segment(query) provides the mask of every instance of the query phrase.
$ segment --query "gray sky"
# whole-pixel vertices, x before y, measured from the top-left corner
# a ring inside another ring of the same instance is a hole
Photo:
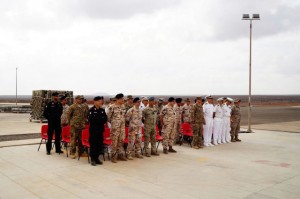
[[[300,94],[299,80],[300,76],[300,0],[183,0],[27,0],[0,0],[0,95],[15,95],[16,67],[18,67],[18,94],[31,94],[32,90],[49,89],[72,90],[77,94],[88,94],[105,93],[113,95],[120,92],[127,94],[187,95],[200,94],[248,94],[249,56],[249,21],[241,21],[243,13],[259,13],[262,20],[253,22],[252,87],[252,94]]]

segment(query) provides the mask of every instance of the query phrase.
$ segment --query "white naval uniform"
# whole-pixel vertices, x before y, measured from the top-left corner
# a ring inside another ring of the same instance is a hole
[[[214,145],[221,144],[221,139],[223,128],[223,113],[222,106],[218,104],[214,107],[215,118],[214,116],[213,131],[213,143]]]
[[[221,138],[222,136],[222,143],[228,143],[232,142],[229,140],[231,140],[230,131],[231,129],[230,124],[231,110],[231,106],[226,104],[225,102],[222,107],[223,113],[223,130]]]
[[[208,102],[205,102],[203,106],[203,109],[205,121],[203,137],[204,137],[204,146],[214,146],[211,143],[212,138],[213,124],[213,116],[214,108],[213,104],[209,104]]]

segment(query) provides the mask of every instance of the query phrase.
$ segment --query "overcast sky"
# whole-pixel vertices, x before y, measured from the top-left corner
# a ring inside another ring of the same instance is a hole
[[[261,21],[253,21],[252,60],[252,94],[300,94],[299,82],[300,78],[300,0],[159,0],[0,0],[0,95],[14,95],[16,83],[16,67],[18,67],[18,94],[31,94],[33,90],[48,89],[73,90],[75,94],[88,94],[105,93],[113,95],[120,92],[136,95],[143,94],[171,95],[222,94],[248,94],[249,58],[249,21],[241,20],[243,13],[260,13]]]

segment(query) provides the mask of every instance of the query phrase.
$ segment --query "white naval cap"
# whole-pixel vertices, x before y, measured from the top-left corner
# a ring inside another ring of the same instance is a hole
[[[233,99],[228,97],[226,98],[229,102],[233,102]]]
[[[223,97],[219,98],[218,97],[217,101],[223,101]]]
[[[142,99],[142,101],[148,101],[150,100],[146,97],[141,97]]]

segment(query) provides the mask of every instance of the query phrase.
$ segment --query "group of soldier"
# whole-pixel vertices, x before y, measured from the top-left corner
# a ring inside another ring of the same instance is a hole
[[[83,96],[79,95],[75,97],[74,105],[68,106],[66,96],[61,96],[60,101],[58,93],[52,93],[52,101],[47,104],[44,111],[44,115],[48,120],[48,140],[46,145],[47,155],[50,155],[52,139],[52,136],[55,131],[55,145],[56,153],[63,153],[60,143],[61,131],[63,127],[69,125],[71,134],[70,153],[70,157],[76,159],[76,153],[79,157],[83,152],[83,147],[81,141],[81,133],[88,123],[89,129],[89,136],[91,165],[103,164],[99,158],[100,154],[104,153],[103,134],[106,128],[110,128],[111,148],[111,161],[116,164],[118,160],[122,161],[133,160],[133,158],[143,158],[142,152],[142,140],[144,143],[144,156],[148,157],[155,156],[159,156],[156,147],[156,141],[157,131],[162,135],[163,154],[178,152],[172,147],[183,139],[181,131],[182,123],[186,123],[192,127],[193,137],[191,146],[195,149],[226,143],[241,141],[238,137],[241,115],[239,104],[241,100],[228,98],[221,98],[217,99],[217,105],[213,106],[213,96],[206,96],[204,100],[200,97],[196,97],[194,105],[188,97],[183,105],[182,98],[176,98],[170,97],[166,104],[161,97],[157,100],[153,97],[144,97],[140,98],[129,95],[125,98],[122,93],[116,95],[109,104],[105,105],[103,96],[99,96],[95,97],[93,107],[89,108]],[[124,143],[125,139],[129,141],[125,153]],[[126,129],[128,129],[128,135],[126,135]]]

